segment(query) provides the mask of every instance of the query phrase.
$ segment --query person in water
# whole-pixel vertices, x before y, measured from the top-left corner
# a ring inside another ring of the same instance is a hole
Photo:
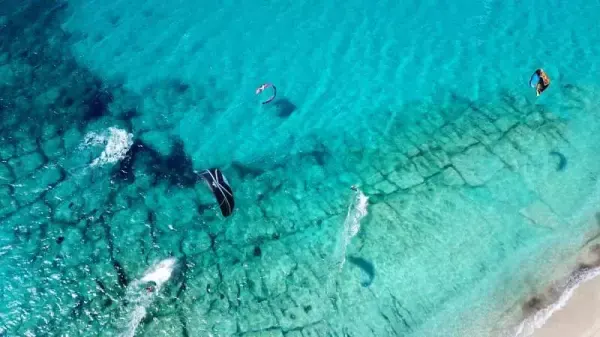
[[[536,85],[536,93],[539,97],[541,93],[547,89],[550,84],[550,80],[548,76],[544,71],[543,69],[537,69],[535,72],[539,79]]]
[[[256,89],[256,93],[257,95],[261,93],[263,91],[271,85],[269,84],[264,84],[262,85]]]
[[[148,293],[153,293],[156,289],[156,283],[152,281],[150,281],[146,287],[147,294]]]

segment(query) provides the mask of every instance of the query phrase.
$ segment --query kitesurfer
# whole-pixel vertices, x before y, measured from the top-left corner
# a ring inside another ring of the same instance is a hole
[[[536,88],[536,96],[540,96],[541,93],[547,89],[550,84],[550,80],[548,76],[544,71],[544,70],[540,68],[541,69],[537,69],[531,77],[530,82],[530,86]]]
[[[146,289],[147,293],[153,293],[156,289],[156,283],[153,281],[151,281],[147,284]]]

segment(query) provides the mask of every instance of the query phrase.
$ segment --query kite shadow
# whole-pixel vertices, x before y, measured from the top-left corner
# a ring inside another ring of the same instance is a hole
[[[272,102],[272,104],[275,108],[277,112],[277,116],[283,118],[287,118],[297,109],[296,105],[286,98],[279,98]]]

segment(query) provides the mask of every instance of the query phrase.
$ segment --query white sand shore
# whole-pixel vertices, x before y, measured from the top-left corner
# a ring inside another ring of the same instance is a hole
[[[534,332],[532,337],[600,337],[600,277],[597,277],[582,284],[573,292],[572,296],[562,308],[555,311],[545,324]]]

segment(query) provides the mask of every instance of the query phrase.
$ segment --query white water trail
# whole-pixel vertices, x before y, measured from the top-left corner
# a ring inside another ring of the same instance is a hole
[[[567,303],[577,288],[584,283],[597,277],[600,275],[600,268],[595,268],[574,276],[567,281],[565,289],[557,300],[550,305],[540,310],[520,323],[520,324],[511,335],[515,337],[528,337],[532,335],[534,331],[544,325],[549,318],[557,311],[562,309]]]
[[[335,255],[338,272],[341,271],[346,260],[346,256],[347,248],[350,243],[352,238],[359,232],[361,219],[367,216],[368,198],[361,190],[357,188],[353,196],[349,205],[347,215],[344,221],[343,228],[337,248],[337,253]]]
[[[337,301],[341,306],[341,299],[337,290],[338,286],[338,276],[342,270],[346,260],[347,248],[351,242],[352,238],[360,232],[360,222],[367,214],[368,198],[360,189],[353,187],[354,191],[351,198],[341,232],[337,238],[337,242],[335,248],[332,259],[329,263],[331,267],[326,280],[326,292],[331,299]],[[339,311],[340,319],[345,319],[343,311]]]
[[[162,287],[171,277],[176,264],[176,258],[167,258],[149,268],[141,279],[132,281],[127,287],[125,297],[129,307],[126,323],[122,337],[133,337],[140,323],[146,315],[148,307],[152,304],[159,293]],[[154,288],[149,292],[146,288],[149,284]]]
[[[84,146],[104,146],[104,149],[98,158],[94,159],[90,165],[92,167],[115,163],[124,158],[127,152],[133,144],[133,134],[129,133],[125,130],[114,127],[109,127],[108,131],[100,134],[93,132],[86,134],[84,141]]]

